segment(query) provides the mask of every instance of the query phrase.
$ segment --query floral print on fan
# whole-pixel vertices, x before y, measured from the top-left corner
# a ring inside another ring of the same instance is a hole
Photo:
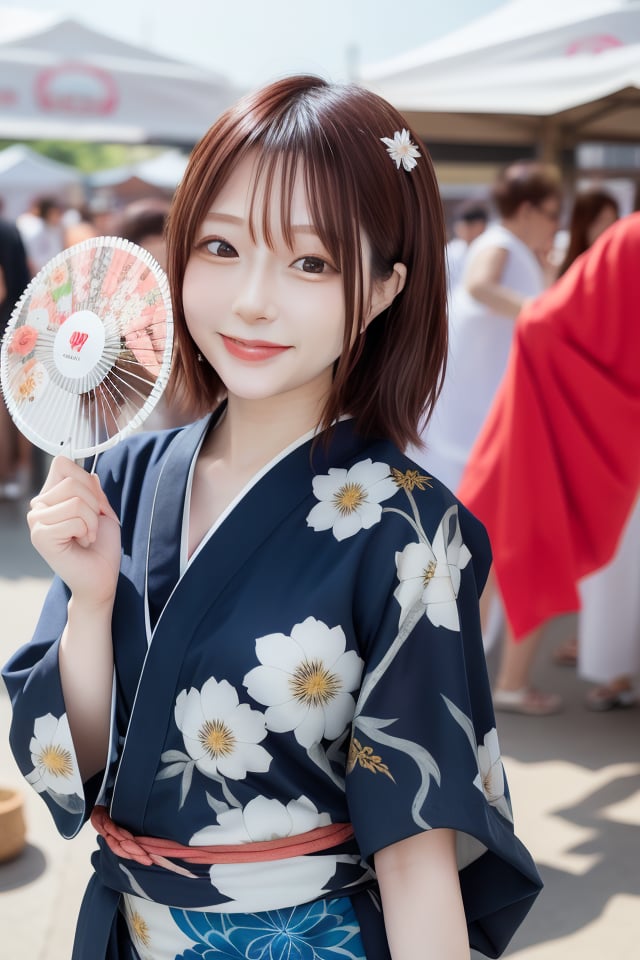
[[[8,352],[17,354],[23,357],[25,357],[33,351],[39,335],[39,331],[34,327],[24,323],[23,325],[16,328],[9,342]]]
[[[17,375],[11,382],[14,399],[18,402],[22,401],[33,402],[39,400],[46,389],[50,379],[44,364],[32,357],[18,369]]]

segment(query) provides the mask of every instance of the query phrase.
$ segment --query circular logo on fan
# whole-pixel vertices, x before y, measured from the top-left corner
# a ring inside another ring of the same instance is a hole
[[[62,323],[55,338],[53,352],[56,367],[63,376],[73,379],[79,379],[90,374],[101,359],[105,344],[105,333],[103,323],[97,315],[89,310],[82,310],[72,314]]]

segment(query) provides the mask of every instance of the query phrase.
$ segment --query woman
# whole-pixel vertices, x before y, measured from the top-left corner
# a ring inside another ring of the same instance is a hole
[[[196,147],[170,213],[168,248],[178,346],[174,376],[207,415],[186,429],[136,437],[102,456],[96,479],[59,457],[29,516],[33,542],[58,574],[32,643],[17,653],[5,671],[14,706],[12,746],[28,781],[42,794],[64,836],[73,836],[92,811],[101,842],[79,923],[73,960],[139,958],[294,956],[371,960],[469,957],[469,942],[493,956],[501,951],[538,892],[539,879],[527,853],[515,838],[499,755],[479,631],[477,595],[486,574],[489,547],[481,527],[442,485],[427,479],[401,452],[435,401],[446,352],[444,226],[436,182],[429,160],[394,108],[359,87],[333,87],[316,78],[294,77],[277,82],[227,110]]]
[[[578,193],[574,201],[569,228],[569,234],[566,252],[558,272],[558,276],[562,276],[575,260],[591,246],[606,229],[615,223],[619,216],[619,207],[615,198],[607,191],[597,188],[591,188]]]
[[[546,294],[527,307],[519,319],[508,370],[490,414],[475,447],[460,488],[460,495],[488,526],[494,553],[494,568],[515,642],[507,642],[494,699],[498,707],[531,714],[540,703],[530,694],[530,674],[539,643],[541,625],[553,616],[580,609],[578,582],[602,567],[619,551],[623,570],[612,590],[603,570],[597,643],[602,681],[614,681],[621,665],[611,638],[624,599],[626,624],[633,623],[637,609],[637,559],[628,563],[629,548],[637,538],[638,511],[634,507],[640,485],[640,368],[637,362],[636,304],[640,301],[640,216],[634,215],[613,224]],[[634,701],[634,696],[626,684],[602,693],[617,706]],[[637,638],[632,627],[626,638],[631,664],[637,665]],[[628,529],[619,543],[625,522]]]
[[[506,366],[516,317],[525,303],[542,292],[544,285],[540,256],[550,245],[558,225],[561,198],[558,175],[554,168],[524,161],[507,167],[499,176],[493,190],[493,199],[500,217],[499,222],[491,225],[471,244],[467,255],[462,283],[452,292],[450,308],[450,345],[446,381],[429,426],[423,435],[427,451],[412,450],[411,454],[453,490],[457,488],[472,446],[487,414]]]

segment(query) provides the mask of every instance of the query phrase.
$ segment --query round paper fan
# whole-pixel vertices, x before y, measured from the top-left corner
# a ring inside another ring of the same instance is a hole
[[[3,338],[0,362],[1,383],[7,407],[18,429],[33,443],[51,455],[62,453],[74,459],[87,458],[111,446],[138,427],[153,409],[167,383],[171,359],[173,324],[168,282],[163,270],[148,252],[128,241],[113,236],[89,239],[62,252],[40,270],[17,304]]]

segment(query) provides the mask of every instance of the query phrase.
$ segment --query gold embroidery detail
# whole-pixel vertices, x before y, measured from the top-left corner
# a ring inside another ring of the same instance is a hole
[[[212,759],[217,759],[232,754],[235,748],[236,740],[231,730],[221,720],[215,720],[211,721],[207,720],[204,725],[200,730],[198,736],[202,745]]]
[[[375,754],[372,747],[367,745],[363,746],[356,738],[352,738],[349,749],[347,764],[347,773],[351,773],[357,764],[374,773],[382,773],[387,776],[395,783],[395,781],[389,770],[388,766],[382,762],[381,757]]]
[[[408,470],[403,473],[396,468],[391,468],[391,472],[393,480],[398,487],[410,493],[416,487],[422,491],[427,487],[432,488],[431,482],[432,478],[428,476],[421,475],[418,470]]]
[[[139,913],[132,911],[130,915],[130,922],[135,939],[145,947],[150,947],[151,941],[148,925]]]
[[[342,686],[340,677],[328,671],[321,660],[316,660],[311,661],[305,660],[297,668],[289,682],[294,698],[299,701],[314,707],[326,705],[337,695]]]
[[[73,771],[73,762],[71,753],[58,745],[48,745],[42,750],[39,760],[41,765],[46,769],[49,774],[66,778],[72,777]]]
[[[359,508],[366,500],[366,493],[364,489],[360,484],[354,483],[346,483],[335,493],[333,502],[335,507],[342,516],[348,516]]]
[[[432,559],[428,565],[423,572],[423,586],[426,588],[434,576],[435,574],[437,564]]]

